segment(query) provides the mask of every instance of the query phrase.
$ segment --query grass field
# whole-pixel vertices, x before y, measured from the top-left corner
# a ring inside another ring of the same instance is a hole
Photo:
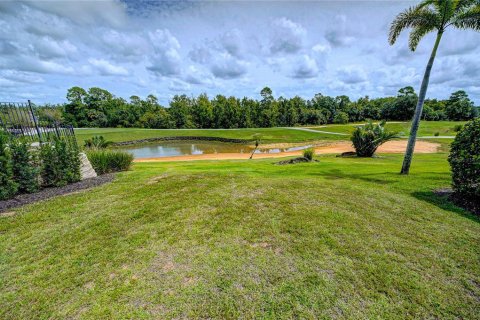
[[[320,162],[286,166],[273,165],[271,160],[135,164],[134,170],[117,175],[116,181],[108,185],[18,209],[14,215],[0,217],[0,319],[132,319],[207,318],[286,319],[296,318],[397,319],[478,319],[480,306],[480,220],[433,194],[432,189],[449,186],[450,176],[445,154],[415,155],[410,177],[398,175],[402,155],[387,155],[374,159],[336,158],[330,155],[319,157]]]
[[[255,134],[261,134],[263,143],[304,142],[326,140],[349,140],[349,136],[357,124],[351,124],[347,125],[330,125],[319,127],[308,127],[310,131],[298,130],[299,128],[259,128],[237,129],[186,129],[176,130],[154,129],[122,128],[106,128],[76,129],[77,138],[82,145],[84,140],[95,135],[102,135],[108,140],[116,142],[156,137],[175,136],[196,136],[217,137],[243,139],[252,139]],[[446,121],[434,122],[423,121],[419,131],[419,136],[432,136],[437,132],[442,136],[454,136],[456,133],[452,130],[456,124],[463,124],[466,122],[450,122]],[[395,131],[404,133],[407,137],[411,123],[405,122],[403,123],[394,123],[388,124],[388,128]],[[315,130],[346,134],[345,136],[330,134],[322,132],[311,132]],[[451,142],[452,139],[445,139],[440,142]]]
[[[454,130],[456,125],[463,125],[467,122],[463,121],[422,121],[418,132],[418,136],[428,136],[433,137],[437,133],[441,136],[455,136],[457,132]],[[355,128],[359,124],[348,124],[346,125],[329,125],[326,127],[311,127],[311,129],[338,133],[351,134]],[[393,122],[391,123],[387,123],[386,127],[390,130],[398,132],[403,136],[408,136],[410,129],[410,122]]]
[[[95,135],[102,135],[108,140],[116,142],[121,141],[137,140],[146,138],[176,136],[193,136],[216,137],[251,140],[255,134],[261,134],[262,140],[265,143],[302,142],[318,140],[339,139],[342,137],[336,137],[329,134],[320,133],[284,128],[257,128],[235,129],[171,129],[149,129],[127,128],[96,128],[92,129],[76,129],[75,131],[77,138],[80,142]]]

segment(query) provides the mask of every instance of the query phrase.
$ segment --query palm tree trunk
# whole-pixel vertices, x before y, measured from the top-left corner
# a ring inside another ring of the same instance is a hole
[[[429,82],[430,75],[433,64],[440,41],[444,31],[438,31],[435,43],[431,55],[426,68],[422,82],[418,100],[411,126],[410,134],[407,147],[404,158],[403,165],[402,164],[401,174],[408,174],[409,172],[414,150],[416,139],[418,129],[422,114],[424,102]]]

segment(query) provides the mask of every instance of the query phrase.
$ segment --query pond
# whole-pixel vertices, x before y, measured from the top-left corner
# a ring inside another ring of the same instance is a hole
[[[188,155],[215,154],[222,153],[252,153],[254,149],[254,146],[233,143],[211,142],[166,141],[159,143],[128,147],[120,148],[123,150],[134,155],[135,158],[143,158],[166,157]],[[298,147],[282,148],[260,148],[254,153],[275,153],[302,150],[310,146],[296,146]]]

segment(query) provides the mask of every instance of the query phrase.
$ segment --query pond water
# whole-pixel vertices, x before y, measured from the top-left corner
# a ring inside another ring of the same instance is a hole
[[[241,144],[214,142],[199,142],[177,141],[168,141],[159,143],[120,148],[123,150],[134,155],[135,158],[143,158],[164,157],[188,155],[212,154],[225,153],[252,153],[255,147]],[[268,149],[259,147],[259,149],[254,153],[275,153],[302,150],[310,146],[298,146],[300,147],[280,148],[270,148]]]

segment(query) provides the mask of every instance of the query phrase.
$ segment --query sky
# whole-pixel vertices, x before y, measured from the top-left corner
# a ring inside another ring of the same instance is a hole
[[[197,95],[205,92],[212,97],[218,94],[257,98],[261,89],[269,85],[275,96],[312,98],[317,93],[333,96],[348,95],[352,100],[366,95],[374,97],[395,95],[400,88],[411,85],[418,91],[423,74],[434,40],[434,34],[425,37],[415,52],[409,51],[405,32],[392,47],[387,43],[389,24],[397,14],[418,1],[147,1],[143,0],[113,1],[0,1],[0,101],[23,101],[30,99],[35,103],[61,103],[66,101],[66,91],[72,86],[105,88],[115,95],[127,99],[132,95],[143,97],[154,93],[165,106],[175,94]],[[445,99],[455,90],[465,90],[476,104],[480,106],[480,32],[451,30],[444,34],[432,72],[427,97]]]

